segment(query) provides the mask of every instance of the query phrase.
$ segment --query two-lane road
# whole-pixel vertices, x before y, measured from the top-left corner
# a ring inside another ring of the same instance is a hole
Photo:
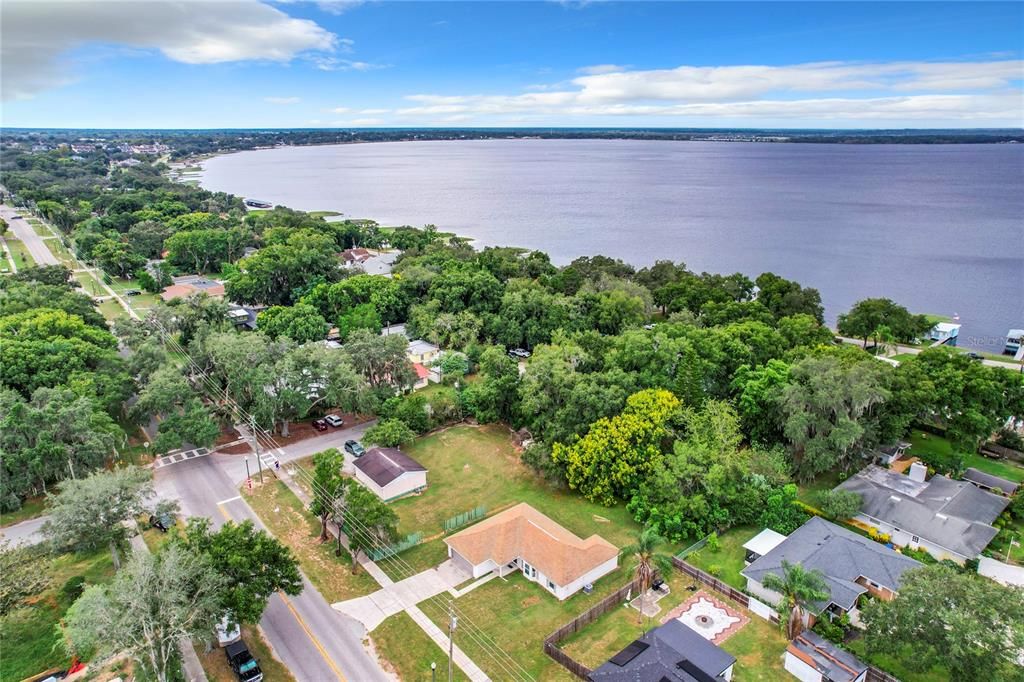
[[[356,682],[394,680],[363,647],[364,629],[358,622],[335,611],[304,576],[304,591],[296,597],[272,596],[260,624],[271,646],[299,682],[321,682],[341,679]],[[154,472],[156,489],[160,496],[179,500],[185,514],[210,518],[216,527],[228,519],[238,522],[251,519],[257,527],[264,527],[253,511],[239,495],[238,487],[244,480],[244,461],[241,456],[215,454],[162,467]],[[367,425],[353,429],[336,431],[289,446],[281,460],[289,461],[329,447],[339,447],[348,438],[358,438]]]
[[[16,218],[12,216],[21,215],[17,209],[6,205],[0,205],[0,215],[8,224],[15,237],[25,245],[36,264],[41,265],[59,265],[60,261],[56,258],[30,224],[22,217]]]

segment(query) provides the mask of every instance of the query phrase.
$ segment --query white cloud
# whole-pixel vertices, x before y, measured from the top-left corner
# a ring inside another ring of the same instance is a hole
[[[346,53],[350,53],[354,51],[355,41],[351,39],[347,38],[341,38],[337,40],[338,51]]]
[[[336,107],[329,110],[330,113],[341,114],[348,113],[351,109],[347,107]]]
[[[372,127],[384,125],[387,122],[383,119],[377,118],[355,118],[355,119],[339,121],[335,121],[334,125],[338,127]]]
[[[627,70],[629,67],[612,64],[601,64],[578,68],[578,72],[590,75],[598,75],[619,72]]]
[[[79,46],[91,44],[114,45],[158,51],[170,59],[189,64],[200,64],[252,60],[288,61],[299,54],[311,51],[333,51],[338,45],[338,38],[312,21],[294,18],[269,5],[253,0],[222,2],[207,0],[150,0],[146,2],[60,2],[52,0],[4,0],[2,28],[3,99],[28,98],[41,91],[74,81],[70,65],[62,62],[62,55]]]
[[[387,68],[386,65],[320,55],[314,55],[309,58],[317,68],[324,71],[368,71]]]
[[[371,108],[367,109],[362,109],[357,113],[364,115],[377,115],[390,113],[391,109],[381,108]]]
[[[264,101],[271,104],[282,105],[287,105],[299,103],[302,99],[298,97],[265,97]]]
[[[1024,125],[1024,96],[1018,83],[1024,76],[1024,60],[978,61],[974,62],[818,63],[777,66],[678,67],[673,69],[628,71],[612,65],[585,68],[588,73],[554,89],[503,95],[449,95],[415,94],[404,98],[413,105],[396,110],[401,117],[422,120],[459,116],[469,120],[488,121],[511,116],[533,122],[627,116],[640,120],[658,117],[664,120],[707,119],[732,119],[742,121],[795,120],[999,122],[1006,125]]]

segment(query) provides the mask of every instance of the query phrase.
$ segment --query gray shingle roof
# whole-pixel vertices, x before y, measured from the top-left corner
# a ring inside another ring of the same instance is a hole
[[[989,488],[996,488],[1006,494],[1012,494],[1018,489],[1018,484],[1008,480],[981,471],[973,467],[966,470],[963,477],[967,481],[980,484]]]
[[[862,576],[882,586],[898,591],[903,573],[921,566],[919,562],[902,555],[883,545],[817,517],[812,517],[805,524],[789,535],[785,541],[741,571],[742,575],[762,583],[766,574],[771,573],[782,577],[782,560],[792,564],[800,564],[807,570],[820,570],[824,575],[831,594],[829,601],[846,610],[854,606],[859,595],[867,589],[854,581]],[[814,605],[819,611],[827,607],[827,602]]]
[[[862,662],[850,653],[822,638],[812,631],[806,630],[790,643],[789,648],[794,649],[804,655],[799,657],[806,662],[809,658],[815,667],[824,677],[833,682],[852,682],[867,669],[867,665]]]
[[[843,482],[838,488],[859,493],[862,498],[861,513],[927,540],[966,557],[975,557],[990,543],[997,531],[991,524],[1009,503],[1008,499],[982,490],[968,482],[952,480],[942,475],[933,476],[927,483],[909,481],[907,476],[872,465]]]
[[[354,466],[365,474],[378,485],[383,487],[390,483],[406,472],[417,471],[426,471],[426,468],[401,451],[393,448],[371,448],[361,457],[355,460]]]
[[[590,674],[590,679],[595,682],[658,682],[665,680],[672,682],[705,682],[724,679],[720,675],[736,662],[735,658],[678,620],[673,618],[665,624],[647,633],[629,646],[642,651],[626,661],[621,665],[613,662],[619,655],[604,663]],[[689,663],[680,665],[684,661]]]

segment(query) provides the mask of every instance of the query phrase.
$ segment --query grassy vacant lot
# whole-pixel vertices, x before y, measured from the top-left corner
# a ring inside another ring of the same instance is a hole
[[[783,682],[790,678],[783,668],[783,657],[787,642],[777,626],[745,610],[737,604],[729,602],[732,607],[748,616],[750,622],[723,643],[722,648],[737,658],[733,678],[734,682],[756,681],[761,682]],[[572,657],[592,668],[598,666],[642,634],[637,610],[623,607],[609,612],[587,627],[562,643],[562,649]],[[673,608],[695,594],[687,588],[693,581],[676,570],[667,579],[672,592],[660,601],[661,613],[653,619],[645,619],[644,627],[649,629],[660,624],[660,619]],[[715,598],[727,601],[720,594],[710,592]]]
[[[257,660],[266,680],[271,681],[294,682],[295,679],[285,665],[274,656],[269,646],[258,629],[252,626],[243,626],[242,631],[242,636],[252,655]],[[237,678],[230,667],[223,649],[216,646],[206,653],[204,643],[196,643],[195,648],[203,668],[210,682],[237,682]]]
[[[0,637],[3,652],[0,658],[0,682],[15,682],[49,669],[66,666],[70,661],[56,626],[73,601],[61,593],[62,586],[73,576],[84,576],[87,584],[107,583],[113,575],[110,553],[106,550],[90,555],[68,554],[56,558],[51,570],[52,580],[49,586],[33,598],[28,605],[0,617]]]
[[[947,458],[958,451],[963,456],[966,467],[973,467],[990,474],[1016,482],[1024,482],[1024,467],[1011,461],[990,459],[979,454],[957,450],[948,439],[934,434],[915,429],[910,436],[911,447],[908,454],[919,456],[926,462],[929,454]]]
[[[420,570],[428,568],[444,558],[445,550],[441,537],[444,520],[481,505],[486,505],[488,515],[521,502],[527,502],[574,533],[584,538],[596,533],[618,546],[631,543],[640,529],[623,506],[608,508],[588,502],[573,492],[552,487],[519,461],[518,454],[511,442],[508,429],[498,425],[477,427],[461,425],[419,439],[405,451],[428,469],[428,488],[423,494],[394,502],[393,507],[400,517],[400,530],[403,534],[418,531],[426,538],[439,537],[402,554],[402,558]]]
[[[719,536],[720,547],[717,553],[707,546],[685,557],[687,562],[711,574],[738,589],[744,589],[746,585],[746,579],[741,576],[740,572],[745,566],[744,562],[745,552],[742,546],[761,531],[761,528],[753,526],[739,526],[730,529]]]
[[[628,581],[627,572],[621,568],[598,580],[591,595],[578,592],[561,603],[540,585],[526,580],[518,571],[505,579],[494,579],[456,600],[456,606],[461,614],[460,623],[470,622],[513,659],[532,677],[539,680],[572,680],[568,672],[543,653],[543,639],[553,631],[589,608]],[[468,633],[468,626],[460,637],[457,632],[456,643],[493,679],[509,679],[510,675]],[[439,627],[446,628],[446,607],[442,599],[421,603],[420,607]]]
[[[42,497],[26,499],[18,510],[0,515],[0,527],[11,525],[42,515],[45,510],[45,498]]]
[[[371,633],[370,637],[378,654],[390,664],[398,679],[412,681],[430,679],[430,663],[437,663],[437,679],[447,679],[448,653],[435,644],[406,612],[400,612],[388,618]],[[453,666],[454,679],[463,682],[468,679],[457,666]]]
[[[242,495],[274,536],[292,549],[303,571],[328,602],[336,602],[368,594],[379,588],[376,581],[363,571],[353,576],[351,558],[344,550],[341,557],[335,556],[335,544],[330,542],[322,544],[318,542],[320,529],[318,520],[307,512],[300,500],[281,482],[270,476],[267,483],[250,491],[243,486]]]
[[[113,298],[109,298],[100,302],[97,307],[102,315],[109,321],[127,317],[127,313],[123,307]]]

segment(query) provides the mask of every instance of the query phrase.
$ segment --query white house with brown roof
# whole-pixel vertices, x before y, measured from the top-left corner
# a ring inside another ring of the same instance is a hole
[[[583,540],[528,504],[521,503],[469,527],[445,539],[449,557],[455,564],[478,578],[496,570],[500,576],[517,569],[528,579],[541,585],[562,601],[615,569],[618,564],[618,548],[596,534]]]
[[[354,461],[355,478],[384,501],[388,501],[421,491],[427,487],[427,469],[402,451],[392,448],[382,448],[374,447]]]

